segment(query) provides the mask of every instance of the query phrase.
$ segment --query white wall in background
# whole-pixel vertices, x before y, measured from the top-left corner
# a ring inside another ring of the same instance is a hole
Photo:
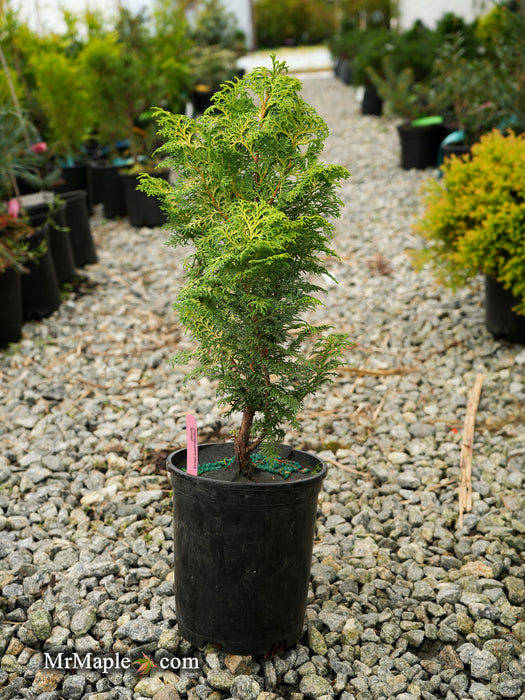
[[[447,12],[452,12],[457,15],[463,17],[466,21],[471,22],[478,16],[490,10],[493,4],[487,0],[399,0],[399,7],[400,27],[403,29],[409,29],[418,18],[427,26],[431,28],[435,26],[436,22]]]

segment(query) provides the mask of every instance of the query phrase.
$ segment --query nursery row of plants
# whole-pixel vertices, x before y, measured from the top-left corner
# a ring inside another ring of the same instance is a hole
[[[107,148],[114,149],[119,141],[128,140],[130,153],[135,157],[148,145],[148,109],[158,105],[174,111],[182,110],[193,86],[203,84],[214,87],[235,74],[236,59],[244,48],[244,38],[233,15],[227,13],[219,0],[203,0],[191,28],[186,17],[184,4],[157,0],[150,17],[143,11],[135,15],[123,7],[112,23],[101,15],[86,12],[82,19],[65,11],[64,18],[68,27],[66,33],[40,35],[34,32],[8,8],[2,17],[4,70],[0,78],[0,103],[11,103],[13,89],[18,101],[49,146],[52,153],[68,162],[83,154],[82,145],[93,136]]]
[[[0,46],[0,274],[5,313],[17,310],[14,332],[9,331],[7,318],[0,319],[5,332],[2,341],[17,340],[21,319],[45,315],[59,305],[59,290],[53,281],[52,302],[36,309],[27,303],[29,280],[38,287],[36,268],[41,274],[47,265],[45,253],[51,254],[59,232],[69,229],[72,244],[77,225],[84,225],[69,216],[66,222],[55,220],[63,201],[55,199],[56,193],[83,192],[88,215],[95,203],[102,202],[106,218],[128,217],[132,226],[158,225],[165,221],[157,204],[136,190],[137,171],[155,165],[152,159],[154,126],[147,111],[155,104],[175,112],[182,111],[194,87],[195,100],[235,74],[237,59],[245,44],[233,15],[227,13],[219,0],[202,0],[190,25],[183,2],[156,1],[151,17],[122,9],[111,23],[101,15],[86,12],[82,19],[64,11],[67,30],[62,34],[39,34],[31,30],[7,4],[0,14],[1,41]],[[35,217],[23,196],[39,192],[39,203],[48,215]]]
[[[33,227],[21,204],[21,196],[32,192],[87,191],[87,207],[101,200],[106,218],[127,217],[133,226],[156,226],[165,221],[157,203],[136,192],[137,172],[155,165],[152,155],[157,145],[150,107],[159,106],[173,113],[184,111],[190,98],[198,114],[210,104],[210,96],[223,82],[238,75],[237,60],[244,49],[244,38],[233,14],[226,11],[220,0],[204,0],[194,3],[155,0],[150,17],[144,11],[135,15],[122,7],[113,18],[87,11],[81,16],[64,11],[65,33],[40,35],[23,22],[7,1],[0,12],[1,41],[0,102],[0,210],[3,216],[0,228],[0,272],[15,263],[19,267],[46,246],[34,246],[26,240]],[[320,26],[323,37],[333,31],[333,23],[319,22],[319,17],[335,19],[333,9],[324,2],[313,0],[306,5],[288,2],[271,12],[278,18],[284,12],[289,26],[302,29],[296,40],[314,37],[308,27]],[[259,27],[270,26],[265,19],[265,3],[261,0],[254,4]],[[277,41],[285,41],[287,27]],[[300,9],[302,14],[300,25],[296,22]],[[157,175],[169,178],[168,170]]]
[[[505,3],[494,6],[488,13],[469,23],[451,13],[446,13],[432,30],[419,21],[408,31],[394,31],[385,27],[358,28],[353,22],[348,23],[330,40],[330,48],[336,62],[336,74],[345,82],[366,87],[362,104],[363,112],[380,114],[384,111],[402,121],[400,132],[401,144],[410,127],[420,127],[418,139],[424,129],[433,133],[434,144],[431,148],[432,157],[403,164],[409,167],[427,167],[436,164],[436,145],[452,132],[458,131],[449,141],[461,141],[467,148],[478,141],[481,135],[495,128],[503,130],[509,127],[519,132],[525,130],[525,55],[523,48],[525,37],[525,17]]]
[[[236,60],[242,48],[242,39],[235,22],[217,0],[205,0],[190,30],[183,3],[174,6],[166,0],[158,0],[151,21],[122,9],[114,27],[109,29],[98,15],[87,15],[83,25],[67,14],[68,30],[63,36],[36,36],[8,10],[2,18],[4,33],[1,56],[4,70],[0,75],[0,199],[2,210],[0,229],[0,270],[18,269],[45,250],[46,243],[37,246],[28,240],[34,222],[20,216],[20,195],[27,190],[86,191],[88,209],[96,202],[102,202],[106,218],[127,217],[134,226],[156,226],[167,220],[157,201],[137,190],[138,173],[153,164],[155,121],[150,105],[158,105],[171,114],[181,112],[191,91],[198,112],[205,110],[203,79],[211,92],[236,72]],[[330,43],[339,75],[348,81],[350,67],[354,82],[376,87],[392,113],[406,120],[399,128],[403,167],[435,167],[438,148],[448,132],[468,149],[495,126],[502,133],[523,131],[525,122],[525,59],[522,48],[525,26],[522,16],[503,4],[471,25],[452,15],[445,15],[433,31],[419,24],[407,32],[395,32],[384,27],[356,28],[350,18]],[[511,164],[522,144],[508,138],[502,147]],[[405,157],[403,147],[409,135],[408,145],[425,141],[422,155]],[[163,180],[170,179],[170,170],[154,171]],[[489,158],[494,158],[494,149],[487,149]]]

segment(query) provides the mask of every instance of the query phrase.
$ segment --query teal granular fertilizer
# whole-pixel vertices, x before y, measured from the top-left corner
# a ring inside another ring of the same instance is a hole
[[[294,472],[308,472],[309,468],[301,466],[298,462],[289,460],[272,460],[260,453],[253,453],[250,458],[257,469],[278,475],[286,479]],[[234,460],[234,456],[217,462],[202,464],[198,464],[198,476],[214,471],[230,466]]]

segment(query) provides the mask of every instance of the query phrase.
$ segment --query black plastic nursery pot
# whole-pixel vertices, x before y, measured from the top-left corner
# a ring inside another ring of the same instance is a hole
[[[60,292],[50,248],[47,224],[43,224],[30,235],[26,240],[31,250],[37,250],[44,242],[45,252],[34,260],[24,263],[29,272],[22,275],[22,310],[23,320],[39,319],[47,316],[54,312],[61,304]]]
[[[74,278],[75,274],[75,262],[69,232],[66,228],[66,204],[62,204],[53,211],[51,221],[49,221],[49,215],[50,207],[49,203],[43,202],[26,207],[32,226],[39,226],[48,221],[48,229],[50,250],[54,265],[57,281],[59,285]]]
[[[151,228],[163,225],[167,221],[167,217],[161,208],[158,200],[154,197],[148,195],[137,188],[139,181],[138,174],[132,173],[121,173],[120,176],[122,183],[125,203],[129,224],[135,227],[149,227]],[[152,172],[151,175],[157,177],[169,180],[169,170]]]
[[[193,89],[191,95],[191,101],[194,108],[197,113],[202,113],[213,104],[212,101],[212,97],[215,91],[211,89]]]
[[[517,298],[499,282],[495,279],[487,275],[485,278],[485,318],[487,329],[491,332],[494,337],[516,343],[525,343],[525,316],[517,314],[512,310],[518,302]]]
[[[383,100],[377,92],[377,88],[373,85],[365,85],[364,92],[361,104],[361,113],[364,115],[381,116],[383,111]]]
[[[263,654],[277,645],[290,646],[299,639],[303,631],[312,554],[318,496],[327,468],[316,456],[281,445],[281,455],[310,469],[312,473],[291,476],[288,480],[267,475],[264,483],[250,482],[236,473],[236,480],[222,480],[216,476],[195,476],[185,473],[187,449],[181,449],[169,455],[167,462],[173,488],[174,534],[175,600],[178,628],[181,635],[199,648],[209,642],[219,645],[224,652],[239,654]],[[199,445],[198,453],[199,465],[233,457],[233,443]]]
[[[123,189],[122,181],[120,177],[118,166],[107,164],[100,164],[93,166],[93,179],[96,184],[99,201],[102,205],[105,218],[112,220],[126,216],[126,207]]]
[[[353,69],[353,60],[345,57],[340,57],[336,62],[334,68],[334,72],[336,77],[340,79],[344,83],[348,85],[352,85]]]
[[[404,169],[423,169],[431,167],[437,167],[438,163],[438,157],[440,145],[443,138],[443,129],[441,121],[433,123],[427,123],[415,124],[412,122],[407,122],[398,126],[398,131],[401,149],[401,167]]]
[[[10,267],[0,272],[0,348],[7,346],[9,343],[16,342],[21,338],[22,332],[22,300],[20,275]]]
[[[89,161],[81,161],[69,166],[61,166],[61,183],[54,189],[61,194],[81,190],[86,191],[86,204],[89,216],[93,214],[94,196],[93,192],[92,171]]]
[[[85,190],[73,190],[75,191],[61,193],[61,196],[66,204],[65,214],[66,224],[69,229],[69,233],[76,267],[82,267],[87,264],[96,263],[98,259],[94,242],[92,235],[87,203],[87,194]]]

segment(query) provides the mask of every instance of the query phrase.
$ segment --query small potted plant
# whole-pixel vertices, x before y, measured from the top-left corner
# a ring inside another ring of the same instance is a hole
[[[147,131],[138,122],[140,115],[153,104],[166,99],[167,86],[161,76],[165,73],[171,75],[170,87],[175,88],[173,64],[158,66],[159,54],[152,42],[143,13],[135,15],[121,7],[115,31],[91,39],[81,53],[88,91],[92,98],[97,136],[108,150],[111,162],[93,170],[105,193],[101,197],[105,214],[111,219],[127,214],[129,223],[133,226],[158,226],[166,221],[156,201],[146,198],[137,188],[138,173],[151,167],[151,154],[147,146]],[[157,171],[157,177],[169,178],[169,172],[166,168],[162,173]],[[117,145],[122,147],[117,154]],[[174,57],[178,53],[173,49]]]
[[[198,113],[202,113],[210,106],[212,95],[219,90],[222,84],[238,75],[237,59],[245,51],[245,36],[239,28],[234,14],[225,10],[221,0],[201,0],[196,6],[196,13],[190,35],[193,45],[189,52],[189,67],[191,82],[191,100],[194,110]]]
[[[198,113],[202,113],[212,104],[211,99],[214,93],[220,89],[221,85],[235,77],[237,73],[237,53],[231,49],[215,45],[203,46],[195,45],[190,51],[190,72],[193,84],[192,93],[192,102],[195,109]]]
[[[385,56],[382,61],[383,69],[381,73],[369,66],[368,73],[380,96],[383,100],[389,112],[403,119],[397,128],[401,147],[401,168],[406,169],[414,168],[421,169],[437,166],[439,149],[443,136],[443,118],[440,113],[442,107],[431,84],[415,81],[413,68],[407,66],[399,71],[395,68],[392,56]]]
[[[0,298],[2,302],[0,306],[0,348],[20,339],[22,330],[22,296],[20,274],[26,270],[24,266],[29,254],[27,238],[32,229],[14,213],[12,206],[0,205]]]
[[[61,170],[61,178],[54,188],[61,192],[83,190],[87,193],[88,208],[91,212],[93,204],[93,194],[89,164],[83,153],[83,147],[89,138],[93,124],[93,110],[85,82],[82,65],[78,57],[64,53],[60,46],[54,46],[31,56],[31,62],[36,82],[35,96],[39,107],[45,118],[45,138],[50,148],[50,154],[56,158]]]
[[[445,155],[463,155],[469,153],[472,145],[478,141],[482,135],[499,126],[502,116],[500,104],[501,82],[503,77],[495,63],[490,58],[477,55],[469,56],[463,35],[458,34],[445,41],[435,62],[432,77],[439,90],[441,102],[448,106],[448,112],[444,114],[446,122],[456,131],[449,144],[445,143]]]
[[[525,217],[525,134],[517,135],[511,132],[505,136],[495,129],[473,145],[471,159],[448,158],[443,165],[442,181],[430,180],[425,183],[423,195],[426,209],[414,228],[430,245],[414,255],[419,266],[428,262],[439,280],[453,289],[465,284],[480,273],[485,275],[486,302],[485,306],[487,327],[495,336],[518,342],[525,342],[525,277],[524,273],[525,247],[524,225]]]
[[[382,72],[384,56],[388,55],[392,48],[392,33],[387,28],[369,28],[362,33],[362,37],[359,42],[359,47],[353,63],[353,83],[360,86],[364,89],[361,104],[361,114],[379,116],[383,111],[383,101],[369,75],[370,68],[375,69],[378,73]]]
[[[8,302],[0,304],[0,345],[16,340],[21,331],[22,319],[38,318],[52,313],[60,305],[60,295],[53,262],[49,248],[48,225],[33,226],[23,208],[17,182],[32,166],[34,154],[30,145],[36,137],[36,130],[23,114],[6,105],[0,105],[0,298]],[[20,278],[20,272],[27,273]]]
[[[196,341],[195,351],[174,358],[178,363],[199,362],[190,377],[206,377],[216,382],[217,397],[241,423],[232,443],[198,446],[198,476],[186,470],[188,449],[178,450],[167,459],[174,491],[175,567],[177,619],[180,633],[198,646],[211,641],[234,653],[264,653],[275,643],[295,643],[303,629],[318,493],[327,468],[316,456],[282,445],[285,423],[298,427],[297,415],[306,396],[330,381],[349,344],[346,336],[306,322],[304,314],[317,305],[315,277],[327,273],[321,257],[334,254],[329,245],[334,226],[327,218],[338,215],[341,203],[335,193],[339,181],[349,175],[344,168],[319,161],[327,125],[300,96],[301,85],[274,56],[272,69],[258,68],[243,78],[232,81],[214,96],[214,107],[196,120],[158,110],[159,133],[167,140],[160,150],[177,174],[173,185],[143,174],[140,187],[160,199],[172,230],[170,245],[193,245],[186,264],[186,284],[179,292],[175,306],[186,329]]]
[[[48,223],[49,244],[58,284],[72,280],[75,275],[75,263],[73,247],[66,217],[66,203],[58,194],[53,191],[55,183],[60,177],[60,168],[52,167],[49,162],[47,144],[41,140],[30,146],[29,150],[31,155],[24,160],[25,170],[20,176],[21,182],[28,185],[33,195],[31,202],[24,207],[26,213],[32,225],[38,227],[44,223]],[[38,193],[40,200],[35,200]]]

